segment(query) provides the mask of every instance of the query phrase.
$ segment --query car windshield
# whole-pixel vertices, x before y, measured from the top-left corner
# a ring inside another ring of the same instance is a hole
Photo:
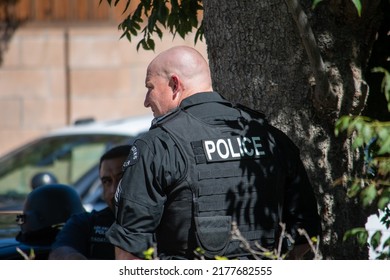
[[[65,136],[55,136],[41,139],[25,146],[14,152],[0,159],[0,209],[5,209],[10,206],[20,204],[31,190],[31,178],[36,174],[40,172],[49,172],[55,175],[59,183],[66,184],[74,186],[94,168],[97,166],[101,155],[108,149],[113,146],[129,140],[129,136],[111,135],[67,135]]]

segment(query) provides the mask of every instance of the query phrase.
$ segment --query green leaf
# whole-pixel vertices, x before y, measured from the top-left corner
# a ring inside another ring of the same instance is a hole
[[[348,197],[354,197],[360,192],[361,188],[359,182],[356,181],[348,188],[347,193]]]
[[[368,233],[366,229],[362,227],[358,227],[360,228],[354,228],[349,230],[345,232],[343,239],[344,242],[350,238],[356,237],[359,244],[362,245],[366,244],[367,243]]]
[[[379,137],[380,140],[384,142],[388,139],[390,138],[390,127],[382,127],[382,129],[381,127],[377,133]]]
[[[344,131],[348,128],[350,121],[351,123],[352,118],[348,116],[341,116],[337,121],[335,125],[335,135],[338,136],[339,134],[340,133]]]
[[[352,0],[352,1],[356,8],[358,13],[359,17],[361,16],[362,7],[361,2],[360,0]]]
[[[133,14],[133,18],[141,18],[143,7],[142,5],[138,5],[136,9]]]
[[[171,33],[173,31],[174,25],[175,27],[178,21],[178,15],[176,14],[172,14],[172,13],[168,16],[167,25],[170,29]]]
[[[321,0],[313,0],[312,9],[315,9],[317,5],[321,2],[323,1]]]
[[[147,46],[148,44],[149,49],[154,51],[155,49],[155,43],[153,39],[149,38],[147,41]]]
[[[136,29],[134,28],[129,28],[130,33],[133,35],[133,36],[137,36],[138,33]],[[128,38],[130,42],[132,40],[129,38]],[[130,34],[129,35],[130,38]]]
[[[388,103],[388,110],[390,113],[390,72],[385,69],[386,68],[380,67],[376,67],[372,69],[372,72],[377,73],[384,73],[384,76],[381,84],[381,88],[385,95],[386,99]]]
[[[367,143],[375,136],[374,130],[372,129],[371,125],[367,124],[366,124],[362,122],[358,124],[361,125],[361,130],[357,130],[361,132],[364,139],[364,142]]]
[[[378,201],[378,205],[377,203],[378,209],[384,209],[390,202],[390,197],[388,196],[381,196],[379,200]]]
[[[177,0],[173,0],[169,1],[171,2],[172,11],[176,11],[175,12],[179,9],[179,5]]]
[[[143,252],[144,256],[146,260],[151,260],[153,259],[154,249],[155,248],[151,247],[150,248]]]
[[[157,34],[160,39],[163,37],[163,33],[161,29],[157,27],[155,31],[156,31]]]
[[[131,34],[127,32],[126,31],[126,36],[129,42],[131,42]]]
[[[377,195],[376,185],[373,183],[371,183],[368,187],[364,188],[360,194],[360,197],[362,201],[363,206],[365,207],[370,206],[376,197]]]
[[[164,5],[160,6],[158,13],[159,22],[163,24],[165,27],[165,24],[167,20],[169,12],[169,9],[165,6],[165,2]]]
[[[361,119],[358,117],[351,117],[351,121],[348,127],[347,131],[349,135],[354,131],[356,130],[357,126],[357,124],[361,124]]]
[[[128,33],[127,32],[123,32],[121,36],[120,35],[120,39],[126,36],[128,36]]]
[[[156,13],[152,13],[149,18],[148,21],[148,25],[147,23],[148,28],[148,32],[150,33],[153,32],[154,28],[156,24],[157,18]]]
[[[124,14],[128,8],[130,4],[131,0],[128,0],[124,9],[122,13]],[[114,5],[115,6],[118,4],[119,0],[117,0]]]
[[[357,117],[351,125],[355,131],[356,130],[359,134],[366,126],[365,122],[358,118]]]
[[[141,39],[138,43],[136,47],[137,51],[138,51],[141,46],[143,46],[144,42],[143,44],[144,39]]]
[[[201,40],[202,42],[203,36],[203,21],[200,26],[196,32],[194,40],[195,44],[199,41],[197,40]]]
[[[217,256],[219,255],[215,256],[215,259],[218,260],[228,260],[228,258],[223,256]]]
[[[354,140],[352,146],[353,148],[357,148],[363,146],[364,142],[364,141],[363,137],[359,136],[357,136]]]
[[[374,248],[372,249],[377,249],[381,242],[382,234],[383,233],[379,230],[375,232],[372,236],[370,240],[370,245]]]
[[[134,29],[139,30],[141,29],[141,26],[135,21],[133,21],[132,24],[134,28]],[[142,20],[141,21],[142,23]]]
[[[383,248],[388,247],[390,246],[390,236],[388,239],[387,238],[383,244]]]
[[[383,142],[378,152],[378,155],[385,155],[390,153],[390,136],[389,139],[388,137],[384,143]]]

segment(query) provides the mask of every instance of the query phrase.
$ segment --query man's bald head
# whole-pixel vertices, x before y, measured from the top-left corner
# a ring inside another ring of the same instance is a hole
[[[177,74],[180,78],[187,96],[197,92],[211,91],[212,87],[209,66],[207,62],[201,54],[193,48],[186,46],[178,46],[169,49],[159,54],[149,65],[148,69],[155,69],[159,74],[168,78],[173,74]]]
[[[148,91],[145,98],[144,106],[152,109],[155,117],[161,116],[165,114],[179,106],[182,100],[194,94],[201,92],[212,92],[212,85],[209,67],[207,62],[200,53],[191,47],[183,46],[178,46],[169,49],[159,54],[148,66],[145,84]]]

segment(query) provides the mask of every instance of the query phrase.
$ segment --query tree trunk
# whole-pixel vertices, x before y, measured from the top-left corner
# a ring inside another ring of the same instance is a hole
[[[323,236],[321,240],[321,252],[324,259],[368,259],[368,250],[360,247],[352,240],[343,243],[343,236],[346,230],[356,227],[364,227],[367,216],[358,202],[347,197],[345,185],[334,186],[339,178],[352,176],[360,171],[362,166],[362,158],[360,154],[350,149],[350,139],[334,136],[334,124],[339,116],[349,114],[360,114],[366,103],[368,88],[362,74],[366,67],[375,36],[381,22],[384,10],[380,5],[380,0],[364,1],[362,16],[358,17],[356,9],[350,0],[334,0],[321,2],[315,10],[310,9],[312,2],[308,0],[270,0],[252,1],[244,0],[214,1],[204,0],[204,27],[210,65],[212,73],[214,89],[231,101],[242,103],[265,113],[269,121],[290,136],[299,148],[317,197],[323,224]],[[311,31],[314,36],[315,44],[309,40]]]

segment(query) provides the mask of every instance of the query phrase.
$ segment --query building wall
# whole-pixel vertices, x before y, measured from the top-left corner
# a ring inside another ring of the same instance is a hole
[[[0,68],[0,155],[17,146],[56,128],[61,127],[80,118],[92,117],[98,120],[112,119],[149,112],[143,105],[145,92],[144,80],[147,65],[157,53],[174,45],[184,45],[194,46],[194,39],[191,35],[185,40],[174,38],[167,33],[161,41],[156,37],[156,52],[136,50],[137,38],[131,43],[124,38],[119,40],[121,33],[117,28],[117,22],[111,21],[93,23],[87,22],[55,22],[57,24],[28,22],[18,28],[7,45],[7,49],[3,54],[3,62]],[[200,42],[195,47],[207,58],[205,43]],[[24,1],[25,3],[38,1]]]

